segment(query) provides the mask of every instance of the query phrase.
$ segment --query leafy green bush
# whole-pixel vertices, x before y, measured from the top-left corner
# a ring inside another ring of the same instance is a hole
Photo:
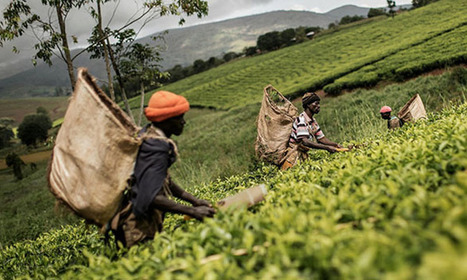
[[[33,145],[35,146],[38,141],[45,141],[48,136],[48,129],[52,128],[52,123],[49,116],[45,114],[40,113],[38,114],[26,115],[22,122],[18,128],[18,138],[22,140],[20,141],[28,146]]]
[[[213,219],[208,219],[203,223],[188,221],[177,215],[168,215],[166,223],[166,230],[152,242],[135,247],[116,259],[117,253],[104,251],[95,231],[85,232],[81,226],[72,231],[71,227],[47,235],[35,242],[20,243],[3,250],[0,256],[1,271],[8,277],[27,275],[35,278],[50,277],[90,279],[137,279],[146,278],[171,279],[254,279],[262,278],[291,279],[369,279],[378,278],[413,279],[431,276],[447,279],[463,279],[466,275],[464,261],[467,253],[467,172],[467,103],[430,116],[429,120],[407,124],[399,130],[386,132],[361,142],[359,148],[346,153],[330,154],[320,151],[312,152],[308,161],[284,172],[270,166],[259,166],[257,171],[201,186],[196,194],[214,201],[258,183],[265,183],[270,189],[265,201],[249,210],[219,212]],[[87,245],[88,251],[84,256],[76,252]],[[54,251],[56,244],[69,250]],[[21,262],[12,261],[12,256],[19,256]],[[53,241],[57,234],[59,242]]]
[[[272,84],[288,97],[293,98],[299,96],[304,92],[322,89],[326,85],[335,82],[341,84],[332,88],[335,93],[339,88],[346,89],[371,85],[387,77],[393,78],[395,71],[400,68],[407,67],[407,72],[400,70],[401,77],[410,77],[424,71],[429,71],[436,67],[461,63],[465,60],[465,14],[467,10],[467,2],[460,0],[440,1],[426,7],[402,13],[393,19],[381,19],[358,25],[321,35],[311,41],[258,56],[238,60],[190,77],[162,88],[183,95],[195,106],[220,109],[229,109],[261,101],[262,90],[267,84]],[[138,100],[134,99],[131,106],[137,108]],[[357,73],[355,77],[350,75]]]

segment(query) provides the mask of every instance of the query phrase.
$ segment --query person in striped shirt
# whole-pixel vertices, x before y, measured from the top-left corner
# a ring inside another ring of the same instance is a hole
[[[294,121],[291,134],[289,140],[289,146],[285,160],[282,166],[282,169],[286,169],[296,164],[297,161],[301,161],[307,159],[307,153],[309,149],[321,149],[332,153],[336,152],[338,148],[343,148],[342,146],[328,139],[324,134],[314,117],[314,115],[318,114],[320,110],[320,98],[317,94],[308,92],[302,98],[302,105],[304,110]]]

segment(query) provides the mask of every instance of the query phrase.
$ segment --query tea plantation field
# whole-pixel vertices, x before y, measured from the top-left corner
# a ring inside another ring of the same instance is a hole
[[[344,89],[371,86],[382,80],[404,80],[433,69],[467,62],[466,46],[467,2],[463,0],[442,0],[421,8],[405,12],[395,17],[370,22],[336,30],[319,36],[311,41],[251,58],[237,60],[166,86],[165,89],[186,96],[192,105],[222,109],[227,109],[261,101],[261,89],[268,84],[272,84],[288,97],[296,97],[308,90],[324,89],[333,95]],[[134,100],[131,107],[138,107],[138,101]]]
[[[104,245],[97,231],[84,225],[70,226],[44,234],[35,241],[25,241],[4,248],[0,253],[0,271],[6,279],[19,276],[36,278],[125,279],[262,279],[465,279],[467,275],[467,124],[467,104],[463,103],[429,116],[429,120],[406,125],[397,131],[387,132],[359,141],[360,147],[347,153],[331,154],[319,151],[312,154],[310,160],[285,172],[270,166],[260,166],[257,171],[214,182],[192,190],[199,196],[215,201],[253,185],[263,182],[270,190],[264,202],[250,209],[222,212],[202,223],[195,221],[184,221],[182,217],[173,214],[167,218],[165,231],[153,241],[122,253]]]

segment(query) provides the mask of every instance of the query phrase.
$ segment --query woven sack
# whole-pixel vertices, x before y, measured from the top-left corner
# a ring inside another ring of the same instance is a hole
[[[405,122],[410,122],[415,121],[422,118],[426,119],[427,118],[427,114],[423,103],[418,93],[410,99],[398,113],[397,116],[398,114],[399,119],[401,119]]]
[[[56,198],[70,208],[78,215],[90,222],[100,226],[105,225],[117,211],[129,178],[132,173],[136,157],[141,140],[136,137],[138,128],[117,105],[100,90],[93,79],[84,68],[79,68],[77,82],[62,124],[57,136],[48,172],[49,188]]]
[[[276,89],[271,85],[264,88],[261,108],[257,120],[257,138],[255,144],[255,149],[256,155],[259,160],[266,161],[281,166],[287,151],[288,143],[292,129],[293,122],[298,115],[298,109]]]

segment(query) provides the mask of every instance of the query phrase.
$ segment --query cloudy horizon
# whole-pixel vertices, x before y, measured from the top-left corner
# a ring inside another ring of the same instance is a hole
[[[187,17],[184,26],[178,25],[179,18],[174,16],[153,19],[150,23],[140,30],[139,38],[147,36],[151,34],[165,30],[202,24],[221,21],[234,18],[280,10],[286,10],[307,11],[319,13],[325,13],[329,11],[345,5],[354,5],[362,7],[385,7],[388,1],[382,0],[329,0],[325,1],[303,0],[291,0],[287,1],[275,0],[212,0],[208,1],[209,9],[208,15],[200,19],[195,16]],[[119,0],[107,3],[103,6],[105,11],[103,21],[104,25],[115,29],[136,16],[138,9],[142,8],[141,1],[133,0],[122,1]],[[89,14],[89,10],[82,9],[67,16],[67,32],[69,36],[74,36],[78,38],[78,43],[70,46],[71,49],[81,48],[86,46],[88,38],[95,23]],[[35,39],[33,33],[29,32],[22,38],[18,38],[11,42],[6,42],[0,50],[0,68],[10,65],[19,59],[23,59],[31,54]],[[46,18],[49,11],[36,0],[28,0],[34,11],[41,11],[39,14]],[[8,0],[0,0],[0,8],[3,10],[10,1]],[[405,0],[403,1],[396,1],[397,6],[411,3],[411,0]],[[11,52],[13,46],[17,47],[20,53],[16,55]],[[132,28],[139,30],[142,26],[134,24]]]

